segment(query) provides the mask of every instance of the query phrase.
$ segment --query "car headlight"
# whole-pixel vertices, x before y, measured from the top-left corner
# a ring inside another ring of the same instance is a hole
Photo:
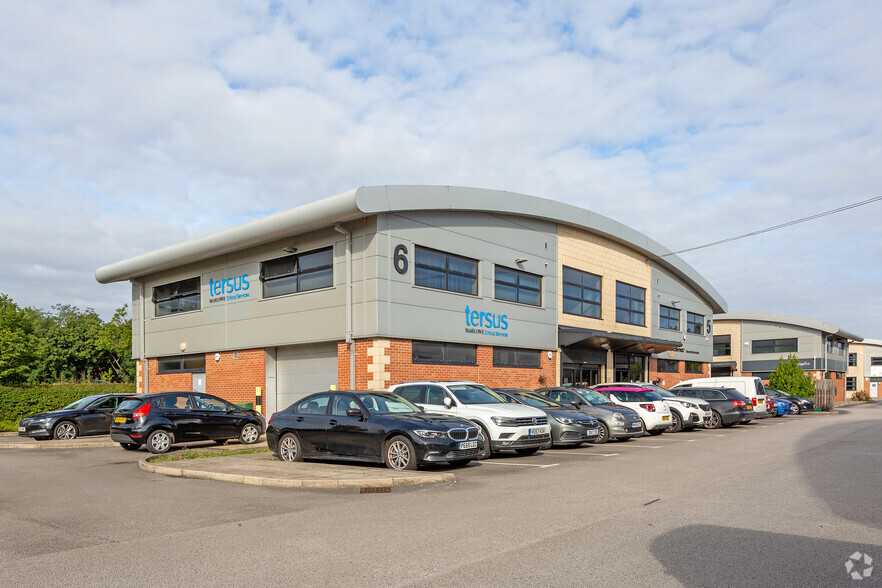
[[[622,414],[618,412],[614,412],[616,413],[613,413],[613,419],[617,421],[624,422],[624,418]]]
[[[688,408],[692,409],[696,409],[699,408],[695,404],[687,402],[684,402],[683,405]]]
[[[567,425],[571,425],[576,423],[577,421],[575,419],[567,417],[553,416],[554,419],[563,424]]]
[[[513,418],[507,417],[492,416],[491,419],[496,425],[501,426],[512,426],[510,427],[518,426],[517,419]]]
[[[447,431],[426,430],[415,430],[414,433],[419,436],[425,438],[447,438],[448,436]]]

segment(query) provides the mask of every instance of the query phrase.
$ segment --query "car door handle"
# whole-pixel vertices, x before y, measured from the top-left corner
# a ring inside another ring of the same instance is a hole
[[[302,422],[304,420],[303,417],[298,417],[294,420],[296,420],[296,422]]]
[[[336,426],[338,423],[338,421],[334,419],[333,419],[329,421],[329,425],[332,426]]]

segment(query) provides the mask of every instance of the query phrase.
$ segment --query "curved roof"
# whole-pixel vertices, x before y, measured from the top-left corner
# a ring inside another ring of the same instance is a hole
[[[714,315],[714,320],[733,320],[767,322],[778,323],[803,327],[813,329],[857,341],[864,341],[861,336],[842,330],[838,326],[822,321],[787,315],[779,314],[755,312],[729,312],[727,313]]]
[[[726,312],[727,304],[720,294],[693,268],[666,248],[643,234],[604,216],[575,206],[543,198],[505,191],[453,186],[402,186],[362,187],[237,226],[101,267],[95,273],[96,280],[105,283],[127,280],[190,263],[200,261],[246,248],[379,213],[390,212],[449,210],[498,213],[537,218],[567,225],[601,235],[640,252],[681,279],[703,297],[715,312]]]

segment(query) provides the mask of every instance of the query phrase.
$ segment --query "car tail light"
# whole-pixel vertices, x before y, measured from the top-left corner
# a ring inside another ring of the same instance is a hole
[[[730,402],[735,407],[743,407],[747,404],[743,401],[735,400]]]
[[[275,414],[273,414],[269,419],[268,424],[272,424],[273,421],[275,417]]]
[[[142,405],[142,406],[135,410],[132,416],[133,419],[137,419],[146,416],[150,412],[150,408],[151,404],[149,402]]]
[[[650,412],[655,412],[655,408],[654,404],[650,403],[642,403],[644,404],[639,404],[640,407]]]

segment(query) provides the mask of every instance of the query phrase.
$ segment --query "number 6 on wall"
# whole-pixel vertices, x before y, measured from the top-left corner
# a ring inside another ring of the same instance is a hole
[[[408,250],[406,246],[402,244],[400,244],[395,247],[393,257],[393,262],[396,272],[402,275],[406,274],[408,269]]]

